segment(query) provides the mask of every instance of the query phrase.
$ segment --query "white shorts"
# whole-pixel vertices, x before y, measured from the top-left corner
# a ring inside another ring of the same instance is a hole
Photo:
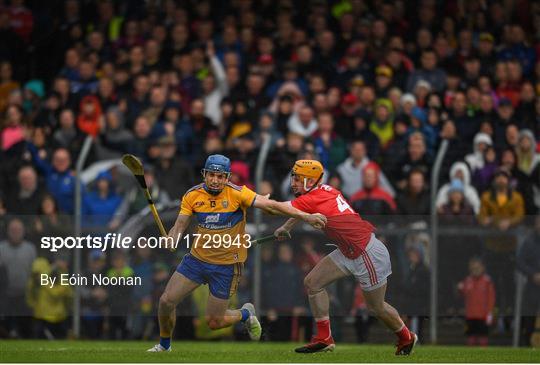
[[[360,284],[362,290],[367,291],[376,289],[387,283],[387,278],[392,272],[389,252],[384,244],[372,234],[365,252],[355,259],[350,259],[344,256],[338,248],[328,255],[336,265],[345,273],[353,275]]]

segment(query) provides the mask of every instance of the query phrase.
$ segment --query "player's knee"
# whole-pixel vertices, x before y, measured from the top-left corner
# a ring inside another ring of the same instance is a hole
[[[161,296],[159,302],[160,307],[171,308],[175,307],[176,304],[171,298],[166,291]]]

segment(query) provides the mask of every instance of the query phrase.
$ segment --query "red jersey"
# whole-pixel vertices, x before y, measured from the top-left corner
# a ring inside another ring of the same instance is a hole
[[[319,213],[325,215],[327,219],[327,224],[323,230],[327,237],[331,239],[338,247],[345,257],[352,259],[358,258],[365,249],[375,228],[368,222],[362,219],[350,206],[341,193],[341,192],[328,185],[323,184],[307,193],[291,201],[292,206],[309,214]]]
[[[458,284],[458,287],[465,300],[465,313],[466,319],[472,319],[485,320],[493,311],[495,304],[495,290],[494,285],[491,279],[488,275],[484,274],[479,277],[468,276],[463,281]]]

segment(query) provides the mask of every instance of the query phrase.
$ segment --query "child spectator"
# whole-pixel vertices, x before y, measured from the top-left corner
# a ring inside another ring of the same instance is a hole
[[[485,266],[483,262],[480,258],[472,258],[469,262],[469,275],[462,281],[458,285],[458,290],[463,297],[465,302],[465,311],[467,344],[470,346],[488,346],[488,337],[489,327],[493,322],[493,312],[495,304],[495,288],[491,279],[485,272]]]

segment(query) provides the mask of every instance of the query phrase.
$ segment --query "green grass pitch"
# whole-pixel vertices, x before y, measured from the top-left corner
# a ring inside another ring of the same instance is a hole
[[[518,349],[498,347],[480,348],[420,345],[410,357],[397,357],[393,355],[394,348],[390,345],[371,345],[337,344],[335,352],[305,355],[293,353],[296,343],[285,343],[207,342],[173,342],[173,351],[169,353],[145,353],[155,343],[140,341],[49,341],[5,340],[0,342],[0,362],[107,362],[130,363],[204,362],[239,363],[253,362],[284,363],[306,362],[313,363],[387,362],[507,362],[540,362],[540,349]]]

